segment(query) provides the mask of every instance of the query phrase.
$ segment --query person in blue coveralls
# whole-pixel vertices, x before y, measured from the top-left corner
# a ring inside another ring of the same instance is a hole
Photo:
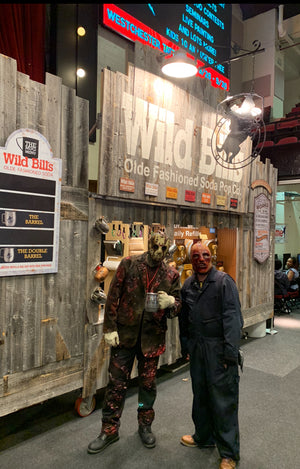
[[[192,416],[195,429],[194,434],[182,436],[181,441],[184,446],[205,448],[216,446],[221,457],[219,469],[235,469],[240,456],[238,411],[239,389],[239,374],[238,367],[240,360],[240,354],[239,345],[241,337],[243,322],[238,292],[235,282],[227,273],[219,271],[213,266],[209,248],[198,241],[191,247],[191,259],[194,273],[185,282],[181,290],[182,302],[182,307],[179,318],[182,353],[189,356],[193,395]]]

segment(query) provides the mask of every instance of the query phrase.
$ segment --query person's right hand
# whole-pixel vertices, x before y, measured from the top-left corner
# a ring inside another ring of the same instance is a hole
[[[104,333],[104,339],[107,345],[114,347],[117,347],[115,346],[119,345],[119,336],[117,331],[115,331],[108,333]]]

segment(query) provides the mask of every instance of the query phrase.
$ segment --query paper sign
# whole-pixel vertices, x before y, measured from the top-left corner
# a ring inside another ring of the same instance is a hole
[[[226,196],[217,195],[216,197],[216,201],[217,205],[221,206],[225,206],[226,204]]]
[[[166,198],[173,199],[177,199],[178,193],[178,189],[173,187],[167,187],[166,190]]]
[[[129,192],[134,193],[135,189],[135,181],[132,179],[126,178],[122,178],[121,176],[120,181],[120,191]]]
[[[204,204],[210,204],[211,202],[211,194],[206,193],[202,193],[201,202]]]
[[[145,195],[154,196],[158,196],[158,184],[157,184],[146,182],[145,187]]]
[[[185,201],[194,202],[195,202],[196,198],[196,193],[195,191],[187,190],[185,192]]]

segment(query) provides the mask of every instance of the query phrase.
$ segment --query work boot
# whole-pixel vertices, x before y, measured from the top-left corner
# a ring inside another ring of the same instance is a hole
[[[150,448],[156,447],[155,446],[156,438],[152,432],[151,427],[150,425],[140,425],[138,431],[138,432],[143,443],[145,447]]]
[[[236,462],[230,458],[222,458],[219,468],[220,469],[235,469],[236,467]]]
[[[217,446],[216,445],[212,439],[211,437],[205,444],[200,444],[196,442],[194,436],[190,435],[184,435],[183,437],[182,435],[180,442],[185,446],[190,447],[209,448],[214,448]]]
[[[112,434],[110,435],[102,432],[99,436],[88,445],[88,453],[93,454],[98,453],[102,451],[108,446],[113,443],[119,440],[119,436],[116,432],[116,434]]]

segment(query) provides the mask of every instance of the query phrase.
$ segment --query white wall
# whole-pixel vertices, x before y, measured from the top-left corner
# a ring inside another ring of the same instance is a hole
[[[267,12],[244,21],[244,50],[254,50],[253,41],[257,40],[261,42],[261,48],[265,49],[264,53],[255,54],[254,59],[254,77],[257,81],[254,87],[254,91],[264,97],[264,106],[273,106],[273,102],[275,79],[275,46],[277,22],[276,10],[274,9]],[[243,59],[243,82],[251,85],[253,78],[253,58],[250,56]],[[262,89],[257,89],[258,85]],[[266,78],[270,76],[270,80]]]
[[[300,103],[300,75],[299,78],[288,82],[285,82],[285,95],[284,110],[284,114],[286,114],[291,111],[292,108],[298,103]],[[299,58],[299,63],[300,61],[300,56]]]
[[[278,185],[277,193],[276,212],[276,225],[286,225],[286,234],[284,243],[275,243],[275,252],[282,261],[283,253],[291,253],[291,256],[296,257],[299,252],[300,254],[300,182],[295,184]],[[299,194],[298,196],[292,197],[283,194],[286,192]]]

